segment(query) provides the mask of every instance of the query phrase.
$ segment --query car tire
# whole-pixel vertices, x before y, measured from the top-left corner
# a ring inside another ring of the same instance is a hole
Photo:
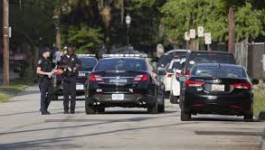
[[[160,113],[164,113],[165,111],[165,105],[163,104],[159,104],[158,107],[158,112]]]
[[[87,99],[85,102],[85,108],[86,114],[95,114],[96,112],[96,110],[94,106],[92,106],[90,102],[89,103]]]
[[[105,112],[105,107],[97,107],[97,113],[102,114],[106,113]]]
[[[253,120],[253,114],[247,114],[245,115],[244,116],[244,121],[248,122],[252,122]]]
[[[53,100],[58,101],[59,100],[59,96],[58,95],[54,95],[53,98]]]
[[[158,104],[156,101],[155,104],[148,106],[147,111],[148,109],[148,113],[153,114],[157,114],[158,112]]]
[[[160,102],[158,105],[158,112],[160,113],[164,113],[165,111],[165,95],[163,90],[161,90],[159,96],[159,98],[162,100],[156,100]]]
[[[191,120],[191,113],[187,112],[181,111],[181,121],[187,121]]]
[[[179,104],[179,97],[177,96],[170,95],[170,103],[173,104]]]

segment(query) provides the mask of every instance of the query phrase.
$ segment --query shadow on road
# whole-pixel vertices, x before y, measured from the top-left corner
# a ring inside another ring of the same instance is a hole
[[[190,124],[195,124],[191,122],[186,122],[184,123],[179,123],[160,125],[151,126],[139,127],[131,128],[119,129],[107,131],[93,133],[77,135],[68,136],[52,138],[42,139],[28,141],[5,144],[1,144],[0,147],[0,149],[7,150],[23,150],[42,149],[49,149],[49,147],[52,147],[54,150],[57,146],[59,150],[61,147],[62,149],[62,144],[65,148],[65,143],[68,143],[72,141],[73,139],[78,138],[91,137],[95,136],[111,134],[125,132],[131,131],[135,131],[151,129],[162,128],[174,126],[180,126]],[[77,145],[69,145],[74,147],[71,148],[76,148]],[[70,148],[72,147],[67,147]]]
[[[261,132],[250,132],[242,131],[244,132],[238,131],[195,131],[195,134],[200,135],[216,136],[224,135],[225,136],[261,136],[264,134]]]
[[[192,121],[202,121],[209,122],[207,121],[216,122],[222,122],[226,123],[227,121],[227,123],[236,122],[245,122],[243,118],[242,117],[228,116],[213,116],[207,117],[201,116],[199,117],[194,117],[193,116]],[[254,122],[259,122],[261,121],[255,120],[251,121]]]
[[[0,136],[8,135],[13,134],[26,133],[30,132],[49,131],[53,130],[72,129],[72,128],[74,129],[93,126],[110,124],[114,123],[131,122],[139,122],[148,120],[152,120],[159,119],[162,117],[172,117],[172,115],[168,115],[166,116],[155,116],[141,117],[137,117],[118,119],[105,119],[107,118],[99,119],[75,119],[70,117],[72,116],[67,116],[67,118],[59,119],[47,119],[43,122],[46,123],[66,123],[85,122],[89,122],[89,124],[79,125],[62,126],[56,127],[42,128],[26,130],[21,130],[8,132],[4,132],[0,133]],[[90,123],[92,122],[97,122],[95,123]]]

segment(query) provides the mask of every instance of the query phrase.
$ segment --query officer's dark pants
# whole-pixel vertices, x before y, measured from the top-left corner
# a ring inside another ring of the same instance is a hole
[[[71,96],[70,111],[74,113],[75,112],[76,98],[76,77],[65,77],[63,81],[63,86],[64,102],[64,112],[68,112],[69,110],[69,96]]]
[[[50,79],[44,78],[42,79],[40,79],[39,83],[40,93],[41,91],[41,96],[40,109],[41,113],[46,113],[48,109],[48,107],[52,98],[52,94],[53,90],[52,81]]]

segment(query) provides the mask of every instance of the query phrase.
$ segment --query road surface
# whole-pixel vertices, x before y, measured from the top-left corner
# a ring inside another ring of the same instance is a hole
[[[84,102],[77,102],[77,114],[71,114],[67,115],[63,114],[62,102],[52,102],[50,109],[51,115],[42,117],[38,111],[39,107],[39,95],[37,87],[31,87],[25,93],[13,98],[10,102],[0,104],[0,150],[7,150],[85,150],[89,149],[98,150],[108,149],[113,150],[204,150],[208,149],[227,150],[258,150],[260,137],[265,126],[265,122],[243,122],[242,118],[217,116],[202,116],[196,117],[193,121],[181,122],[179,110],[176,106],[167,104],[167,112],[163,114],[152,115],[146,113],[144,109],[123,109],[115,108],[107,110],[107,114],[101,115],[85,115],[84,108]]]

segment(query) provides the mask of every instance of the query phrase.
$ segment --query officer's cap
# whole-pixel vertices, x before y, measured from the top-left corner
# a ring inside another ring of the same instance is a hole
[[[44,47],[41,51],[41,55],[42,54],[46,52],[51,52],[51,51],[47,46],[45,49]]]

